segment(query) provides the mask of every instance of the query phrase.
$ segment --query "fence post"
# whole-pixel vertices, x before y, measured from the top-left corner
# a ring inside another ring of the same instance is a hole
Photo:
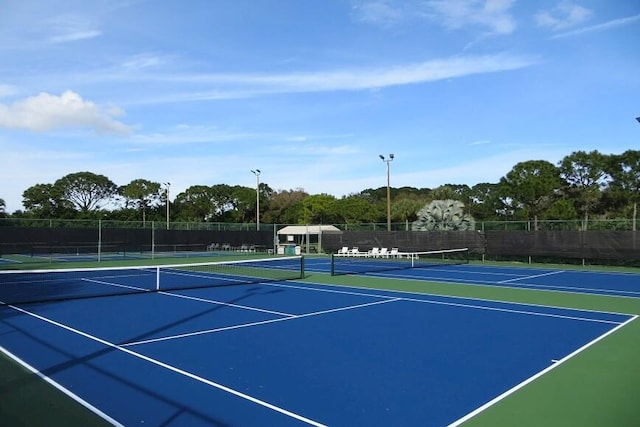
[[[151,224],[151,259],[155,259],[155,221],[152,221]]]

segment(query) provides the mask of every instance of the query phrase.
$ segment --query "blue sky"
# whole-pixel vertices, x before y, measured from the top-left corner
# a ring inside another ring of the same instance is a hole
[[[260,179],[276,190],[297,189],[340,196],[386,185],[386,166],[377,155],[395,153],[391,168],[391,186],[436,187],[447,183],[472,185],[482,182],[498,182],[517,162],[542,159],[555,163],[575,150],[597,150],[609,154],[640,148],[640,125],[633,119],[640,115],[640,1],[634,0],[188,0],[0,0],[0,195],[9,213],[22,208],[22,192],[33,184],[53,182],[66,174],[85,170],[105,175],[121,186],[139,178],[171,183],[172,197],[192,185],[256,185],[251,169],[261,169]]]

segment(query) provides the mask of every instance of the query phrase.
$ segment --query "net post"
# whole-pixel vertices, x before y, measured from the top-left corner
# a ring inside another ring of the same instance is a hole
[[[304,279],[305,277],[305,257],[303,256],[301,256],[300,267],[300,275],[301,279]]]
[[[332,253],[331,256],[330,273],[331,276],[335,276],[335,254]]]
[[[156,291],[159,291],[160,289],[160,271],[161,267],[159,266],[157,267],[156,268]]]

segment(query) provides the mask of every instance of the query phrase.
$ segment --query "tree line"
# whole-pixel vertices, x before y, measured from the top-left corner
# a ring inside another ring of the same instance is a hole
[[[635,231],[640,190],[640,150],[628,150],[623,153],[606,155],[596,151],[575,151],[556,164],[543,160],[521,161],[496,183],[480,183],[473,185],[445,184],[433,189],[416,187],[390,188],[392,222],[413,222],[419,218],[421,209],[436,200],[452,200],[468,216],[478,221],[529,220],[536,229],[540,220],[581,220],[585,230],[590,219],[631,219]],[[23,192],[23,209],[10,214],[5,212],[5,202],[0,198],[0,215],[18,218],[101,219],[135,221],[164,221],[168,201],[171,221],[248,223],[256,221],[256,188],[228,184],[194,185],[167,201],[168,189],[160,183],[138,178],[125,185],[119,186],[105,176],[89,172],[77,172],[65,176],[52,183],[34,185]],[[387,187],[365,190],[338,198],[328,194],[309,194],[302,189],[275,190],[265,183],[259,183],[258,192],[261,222],[281,224],[341,224],[384,223],[386,219]]]

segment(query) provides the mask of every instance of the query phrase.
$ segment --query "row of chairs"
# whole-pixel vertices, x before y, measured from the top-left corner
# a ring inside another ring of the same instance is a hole
[[[399,257],[399,248],[391,248],[391,250],[385,247],[381,248],[375,247],[368,251],[360,251],[358,247],[343,247],[338,250],[337,254],[344,256],[359,256],[387,258],[392,257]]]
[[[208,251],[215,251],[219,250],[226,251],[254,252],[256,251],[256,245],[252,244],[243,244],[239,247],[234,247],[227,243],[221,244],[216,243],[212,243],[206,247]]]

